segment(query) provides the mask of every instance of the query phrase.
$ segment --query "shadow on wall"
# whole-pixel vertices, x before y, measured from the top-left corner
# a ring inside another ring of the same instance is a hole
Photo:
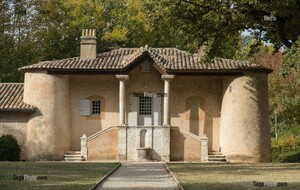
[[[152,158],[150,159],[154,160],[161,161],[162,159],[161,155],[158,153],[153,149],[152,150]]]
[[[254,75],[246,81],[246,85],[244,87],[246,90],[250,92],[251,96],[249,97],[252,102],[250,102],[257,105],[259,109],[256,111],[258,111],[257,115],[260,116],[256,119],[259,119],[259,123],[262,124],[260,128],[259,129],[262,136],[260,139],[260,148],[259,152],[263,153],[262,154],[260,158],[259,162],[269,162],[271,159],[271,152],[266,152],[266,150],[270,150],[271,144],[271,137],[269,125],[269,106],[268,101],[269,103],[268,94],[268,79],[266,74],[264,78],[262,75]]]
[[[207,108],[206,109],[204,97],[203,98],[199,96],[192,96],[186,99],[186,108],[187,118],[189,121],[189,132],[196,135],[200,137],[203,135],[207,135],[207,136],[209,140],[208,144],[210,152],[212,150],[213,140],[214,135],[213,132],[213,120],[212,118],[217,116],[217,114],[213,113],[213,109]]]
[[[186,99],[186,108],[185,112],[186,114],[186,118],[189,122],[189,132],[190,132],[198,136],[200,136],[201,125],[202,124],[204,119],[205,119],[206,110],[205,109],[205,103],[204,98],[203,98],[199,96],[192,96]]]
[[[259,101],[257,97],[258,96],[258,92],[256,91],[257,85],[257,83],[260,81],[256,78],[252,78],[246,81],[246,85],[243,88],[250,92],[253,95],[249,98],[255,102],[258,102]]]
[[[186,139],[180,131],[181,130],[177,127],[172,127],[170,133],[171,131],[170,138],[171,138],[170,145],[170,160],[173,161],[183,161],[185,156],[184,153],[184,144]]]

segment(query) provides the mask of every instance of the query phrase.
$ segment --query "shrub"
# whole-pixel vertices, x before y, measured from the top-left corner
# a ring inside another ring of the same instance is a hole
[[[278,155],[276,161],[277,162],[300,162],[300,152],[294,151],[290,152],[287,152],[279,154]]]
[[[20,157],[20,152],[21,150],[19,145],[16,139],[11,135],[2,135],[0,138],[0,161],[18,161]]]

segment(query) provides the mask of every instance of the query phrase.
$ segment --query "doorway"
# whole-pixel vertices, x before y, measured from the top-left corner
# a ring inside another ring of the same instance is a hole
[[[153,108],[152,97],[142,96],[140,96],[139,99],[139,108],[138,121],[138,125],[147,126],[152,126],[153,124],[153,117],[152,112]]]
[[[157,126],[161,125],[161,97],[149,96],[142,96],[144,95],[139,96],[135,96],[131,93],[129,100],[129,109],[128,122],[129,126]]]

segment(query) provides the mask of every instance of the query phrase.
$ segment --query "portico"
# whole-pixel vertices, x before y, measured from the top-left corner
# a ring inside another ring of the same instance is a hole
[[[144,150],[148,152],[148,159],[152,159],[168,161],[170,160],[170,114],[169,109],[170,97],[170,83],[174,76],[175,75],[161,74],[160,77],[160,81],[157,86],[163,86],[163,91],[159,91],[149,85],[148,81],[140,78],[136,78],[135,80],[147,81],[142,83],[142,85],[129,88],[132,82],[134,86],[136,81],[128,75],[115,75],[119,82],[119,117],[118,150],[119,160],[138,160],[140,152]],[[155,69],[149,72],[159,73],[156,69]],[[147,64],[155,64],[148,61]],[[153,68],[155,67],[149,66],[149,67]],[[126,118],[128,118],[126,122]]]

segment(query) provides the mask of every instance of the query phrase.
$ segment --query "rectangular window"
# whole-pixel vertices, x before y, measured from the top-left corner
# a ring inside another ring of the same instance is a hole
[[[140,96],[139,99],[139,115],[152,115],[152,97],[148,97]]]
[[[99,100],[95,100],[93,101],[92,102],[92,115],[99,115],[101,111],[101,102]]]

